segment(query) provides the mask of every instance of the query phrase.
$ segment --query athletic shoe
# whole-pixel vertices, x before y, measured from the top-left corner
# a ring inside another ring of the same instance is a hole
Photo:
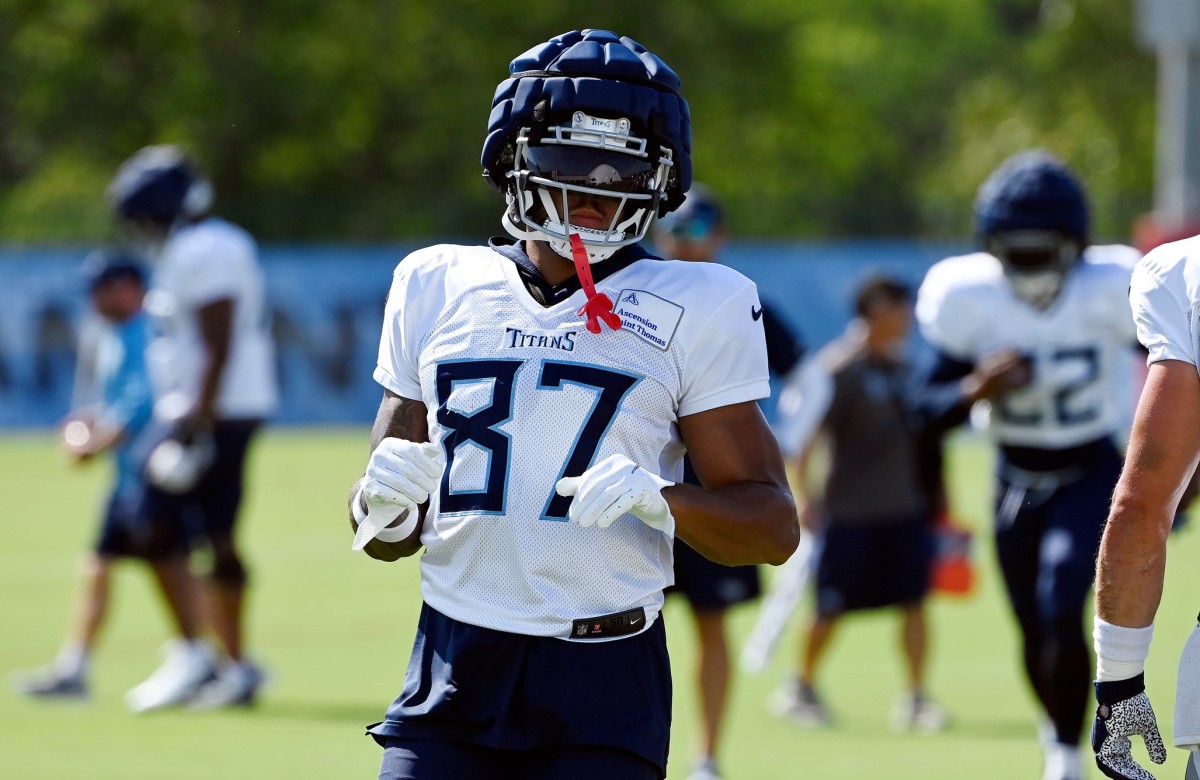
[[[768,702],[769,709],[777,716],[787,718],[806,728],[825,728],[833,725],[833,720],[828,710],[813,688],[797,680],[793,680],[776,691]]]
[[[82,701],[87,699],[88,693],[86,681],[82,676],[65,674],[53,668],[48,668],[37,671],[18,675],[13,682],[14,691],[33,698],[50,699],[65,701]]]
[[[214,672],[213,666],[208,654],[202,646],[181,640],[173,640],[166,645],[163,663],[142,683],[132,689],[126,694],[125,701],[131,712],[140,713],[185,704],[195,696],[205,682],[213,678]]]
[[[944,729],[948,723],[948,717],[944,709],[921,694],[906,694],[897,703],[891,715],[891,725],[894,730],[901,733],[911,731],[923,734],[935,733]]]
[[[716,765],[715,759],[709,757],[698,762],[691,771],[686,780],[722,780],[721,776]]]
[[[258,693],[265,682],[265,675],[261,668],[247,661],[229,663],[220,669],[216,677],[203,686],[189,705],[195,709],[212,709],[228,707],[247,706],[254,704]]]

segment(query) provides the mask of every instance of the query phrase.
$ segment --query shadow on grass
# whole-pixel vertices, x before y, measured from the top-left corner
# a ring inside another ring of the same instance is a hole
[[[321,723],[334,723],[364,726],[383,720],[385,706],[358,702],[283,700],[269,699],[268,701],[247,710],[247,714],[256,718]]]
[[[1033,721],[1013,718],[972,718],[968,720],[954,721],[947,732],[955,735],[974,738],[1007,741],[1027,741],[1036,739],[1036,727]]]

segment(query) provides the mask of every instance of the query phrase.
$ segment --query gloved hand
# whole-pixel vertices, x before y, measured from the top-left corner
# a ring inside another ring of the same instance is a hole
[[[353,499],[356,505],[361,497],[367,508],[367,515],[360,520],[353,546],[355,550],[361,549],[404,511],[412,512],[412,524],[415,528],[418,507],[428,500],[429,494],[437,488],[445,463],[444,452],[438,444],[420,443],[390,437],[382,440],[371,455],[357,496]]]
[[[569,520],[585,527],[594,525],[605,529],[623,514],[631,513],[650,526],[665,533],[673,533],[674,519],[660,490],[674,484],[640,467],[624,455],[614,454],[595,464],[578,477],[563,477],[556,485],[556,491],[561,495],[574,498],[568,511]]]
[[[1098,705],[1092,732],[1092,745],[1098,767],[1105,776],[1117,780],[1155,780],[1154,775],[1137,764],[1131,754],[1130,735],[1140,735],[1145,742],[1148,754],[1154,763],[1161,764],[1166,761],[1166,752],[1150,702],[1145,692],[1144,673],[1125,680],[1094,682]]]

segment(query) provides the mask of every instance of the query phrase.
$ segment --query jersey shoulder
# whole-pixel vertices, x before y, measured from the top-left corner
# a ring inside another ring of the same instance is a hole
[[[1134,247],[1121,244],[1087,246],[1083,253],[1082,259],[1085,264],[1099,266],[1108,269],[1116,268],[1123,269],[1126,275],[1130,273],[1142,257],[1142,253]]]
[[[646,258],[629,267],[628,274],[620,275],[620,284],[642,283],[653,286],[654,290],[667,294],[682,304],[689,304],[701,307],[716,308],[746,289],[754,287],[754,283],[741,273],[727,266],[713,262],[695,262]]]
[[[946,258],[934,264],[927,273],[922,283],[919,294],[928,297],[937,297],[988,294],[999,286],[1004,284],[1003,268],[998,260],[988,253],[978,252],[970,254]]]
[[[1015,301],[998,260],[986,252],[946,258],[930,268],[918,292],[915,313],[923,336],[939,350],[964,360],[975,358],[980,338]]]
[[[1126,302],[1132,273],[1138,259],[1138,252],[1130,247],[1112,246],[1088,247],[1074,271],[1075,275],[1086,292],[1084,296],[1090,304],[1102,299],[1110,301],[1114,307],[1119,308],[1123,317],[1128,315]]]
[[[404,257],[397,265],[394,271],[394,280],[420,289],[443,287],[457,292],[489,282],[500,275],[498,261],[503,259],[493,250],[487,247],[447,244],[438,244],[415,250]]]
[[[170,236],[164,248],[164,253],[168,262],[184,266],[199,264],[210,267],[215,257],[228,263],[256,262],[257,257],[257,244],[251,235],[244,229],[230,222],[216,218],[211,218],[181,228]]]
[[[1147,276],[1160,282],[1183,277],[1200,276],[1200,235],[1183,240],[1164,244],[1152,250],[1139,260],[1135,267],[1135,274],[1139,276]]]

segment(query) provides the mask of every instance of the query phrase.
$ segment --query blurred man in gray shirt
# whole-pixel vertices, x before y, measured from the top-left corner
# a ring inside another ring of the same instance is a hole
[[[773,702],[777,713],[806,726],[830,726],[831,716],[815,689],[815,674],[840,618],[848,612],[894,606],[902,611],[901,645],[909,686],[891,715],[896,730],[937,731],[945,725],[946,715],[925,692],[927,629],[923,606],[929,587],[934,548],[931,516],[937,507],[928,485],[936,483],[922,466],[924,423],[909,398],[910,368],[902,355],[911,325],[912,294],[902,282],[886,277],[873,277],[860,286],[855,299],[856,316],[845,332],[799,370],[805,391],[803,413],[810,421],[808,434],[781,443],[803,479],[813,452],[823,447],[827,467],[822,488],[812,491],[801,504],[804,526],[819,536],[815,577],[816,609],[806,633],[797,677],[778,692]]]

